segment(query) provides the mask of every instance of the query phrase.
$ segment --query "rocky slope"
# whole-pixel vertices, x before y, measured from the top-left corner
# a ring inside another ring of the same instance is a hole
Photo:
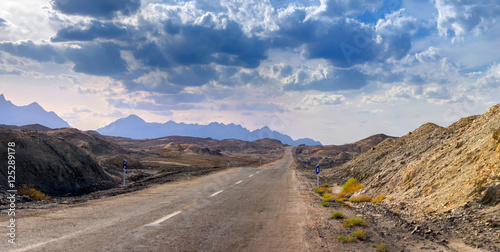
[[[338,166],[356,157],[360,154],[369,150],[376,145],[388,138],[394,138],[383,134],[377,134],[350,144],[340,145],[310,146],[300,145],[295,148],[295,156],[300,164],[305,167],[310,166],[315,166],[318,164],[323,168],[329,168]]]
[[[85,132],[72,128],[62,128],[48,131],[47,134],[50,136],[54,136],[64,140],[68,141],[77,146],[97,156],[113,156],[113,155],[130,153],[130,151],[116,144],[106,141],[99,137],[95,135],[93,136]]]
[[[4,160],[0,164],[0,188],[7,189],[7,147],[9,142],[14,142],[16,169],[15,185],[19,187],[23,184],[33,184],[35,188],[52,196],[71,194],[78,194],[85,193],[99,189],[108,188],[113,185],[113,181],[110,176],[105,173],[100,164],[92,155],[73,144],[71,142],[49,134],[26,130],[11,130],[0,127],[0,160]]]
[[[500,104],[491,108],[483,115],[464,118],[446,128],[430,123],[425,124],[414,131],[402,137],[395,139],[387,139],[372,149],[360,155],[340,168],[330,172],[327,176],[332,179],[354,177],[361,181],[366,186],[363,192],[374,195],[381,193],[395,198],[394,204],[404,205],[407,213],[415,217],[443,213],[462,206],[474,200],[483,204],[492,205],[498,203],[500,194]]]

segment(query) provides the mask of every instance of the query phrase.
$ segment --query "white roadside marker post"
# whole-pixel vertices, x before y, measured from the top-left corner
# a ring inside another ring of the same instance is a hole
[[[123,186],[127,185],[126,184],[126,172],[127,166],[127,162],[124,158],[123,163],[123,169],[124,173],[123,182]]]
[[[317,182],[317,186],[319,189],[319,178],[320,168],[319,163],[316,167]]]

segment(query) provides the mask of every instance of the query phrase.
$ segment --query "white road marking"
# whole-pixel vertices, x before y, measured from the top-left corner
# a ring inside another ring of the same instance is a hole
[[[251,175],[248,176],[250,177],[255,176],[253,175],[255,174],[251,174]]]
[[[183,211],[177,211],[164,217],[160,219],[159,219],[156,221],[149,224],[144,225],[146,226],[157,226],[161,223],[168,219],[177,215],[181,213]]]
[[[219,191],[214,193],[209,196],[211,197],[215,196],[224,191],[225,190],[221,190]]]
[[[242,180],[239,181],[234,184],[236,185],[240,183],[244,181]]]
[[[257,173],[261,172],[259,171],[255,172]]]

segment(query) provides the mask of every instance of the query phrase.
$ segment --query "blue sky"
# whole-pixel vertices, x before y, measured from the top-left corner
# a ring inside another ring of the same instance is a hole
[[[82,129],[96,129],[128,114],[136,114],[151,122],[173,121],[204,124],[209,122],[236,123],[253,130],[265,126],[296,138],[310,137],[328,144],[341,144],[354,141],[378,133],[400,136],[429,121],[445,126],[464,116],[483,113],[491,106],[498,103],[500,79],[500,4],[497,0],[474,1],[452,0],[375,1],[367,0],[236,1],[116,0],[37,0],[7,1],[0,2],[0,92],[15,104],[24,105],[36,101],[45,108],[55,112],[75,127]]]

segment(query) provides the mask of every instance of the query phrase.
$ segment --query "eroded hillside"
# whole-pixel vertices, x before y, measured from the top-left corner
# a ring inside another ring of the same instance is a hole
[[[111,177],[105,173],[97,159],[92,155],[68,141],[58,137],[27,130],[11,130],[0,127],[0,160],[7,160],[7,147],[9,142],[15,143],[15,185],[19,187],[23,184],[29,185],[32,184],[38,189],[45,193],[52,195],[81,194],[100,189],[109,188],[113,185],[113,181]],[[7,162],[0,162],[0,187],[7,188]]]
[[[408,205],[409,214],[413,216],[426,216],[431,214],[442,213],[464,205],[470,201],[476,199],[484,204],[494,205],[498,202],[500,174],[499,162],[500,152],[500,104],[491,108],[484,115],[467,117],[445,128],[429,123],[423,125],[414,131],[402,137],[395,139],[387,139],[375,147],[347,163],[339,169],[330,172],[327,177],[332,178],[340,178],[354,177],[363,182],[366,187],[362,193],[366,193],[375,195],[381,193],[394,198],[401,204]]]

